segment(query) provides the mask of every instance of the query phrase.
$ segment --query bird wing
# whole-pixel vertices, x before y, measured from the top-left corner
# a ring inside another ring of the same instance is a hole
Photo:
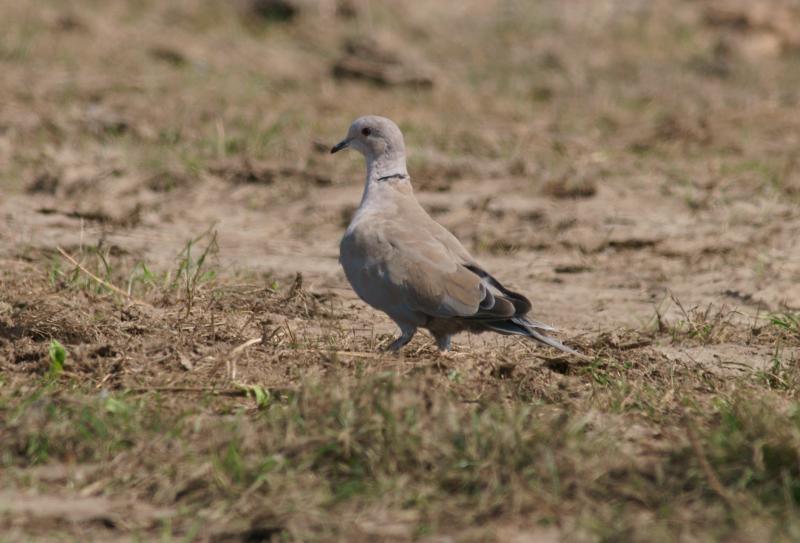
[[[488,322],[523,316],[532,308],[526,297],[508,289],[478,265],[454,235],[431,218],[411,194],[395,193],[389,206],[374,206],[355,218],[342,241],[340,259],[352,286],[363,300],[392,316],[412,319],[412,315],[440,318],[458,318]],[[532,325],[542,329],[552,329],[545,325],[526,320]]]
[[[386,281],[402,291],[402,297],[411,310],[421,312],[428,316],[442,318],[466,318],[480,320],[499,320],[527,312],[531,306],[526,298],[505,288],[495,279],[476,264],[455,237],[433,220],[426,216],[427,221],[421,220],[410,227],[407,222],[389,224],[385,230],[385,242],[391,247],[386,259]]]

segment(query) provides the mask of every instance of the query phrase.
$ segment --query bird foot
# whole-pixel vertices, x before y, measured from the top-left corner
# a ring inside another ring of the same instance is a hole
[[[403,347],[410,342],[414,335],[416,328],[412,331],[408,332],[404,332],[396,339],[393,342],[383,349],[386,352],[390,352],[394,353],[399,351]]]

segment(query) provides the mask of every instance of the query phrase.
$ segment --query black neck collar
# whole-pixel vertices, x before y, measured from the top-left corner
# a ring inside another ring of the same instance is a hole
[[[377,181],[384,181],[395,178],[401,179],[405,179],[409,177],[408,176],[407,174],[400,173],[396,173],[378,178]]]

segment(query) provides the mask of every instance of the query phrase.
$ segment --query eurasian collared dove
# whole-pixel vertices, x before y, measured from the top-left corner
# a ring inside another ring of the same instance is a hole
[[[395,352],[410,341],[419,327],[430,330],[440,351],[448,351],[452,334],[467,330],[478,333],[488,331],[526,336],[570,354],[582,355],[541,332],[555,329],[526,317],[532,306],[525,296],[507,289],[476,262],[455,236],[431,218],[414,197],[406,165],[404,140],[401,131],[392,120],[378,116],[363,116],[352,123],[345,139],[331,149],[332,154],[346,148],[354,148],[365,156],[367,169],[366,183],[361,201],[341,241],[340,258],[346,277],[359,297],[373,307],[386,313],[400,327],[401,335],[387,348]]]

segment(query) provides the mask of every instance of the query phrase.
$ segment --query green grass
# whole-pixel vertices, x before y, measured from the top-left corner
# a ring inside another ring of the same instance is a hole
[[[156,271],[144,261],[121,257],[112,257],[112,249],[99,246],[81,246],[80,252],[71,256],[77,260],[81,267],[74,265],[61,256],[55,256],[50,260],[47,274],[50,285],[57,289],[66,289],[100,295],[118,296],[122,292],[132,299],[153,297],[176,296],[182,301],[187,313],[191,311],[198,289],[214,284],[218,272],[213,262],[219,250],[216,231],[210,228],[204,232],[186,242],[175,258],[175,268]]]
[[[800,315],[798,314],[786,312],[788,313],[774,314],[769,317],[770,323],[776,328],[784,332],[800,337]]]
[[[103,466],[94,476],[111,488],[126,488],[132,475],[148,488],[148,493],[177,506],[172,522],[178,533],[196,517],[201,524],[241,506],[239,496],[248,492],[249,511],[266,502],[279,518],[331,515],[361,507],[375,500],[392,510],[412,508],[418,512],[412,529],[421,533],[457,517],[456,524],[482,523],[512,513],[536,512],[530,520],[546,524],[575,514],[580,519],[576,534],[592,537],[647,538],[634,521],[637,512],[649,511],[658,531],[668,534],[689,515],[696,535],[718,538],[752,528],[769,517],[781,520],[772,533],[778,539],[791,537],[800,527],[792,513],[800,503],[800,403],[777,403],[777,396],[719,392],[709,408],[693,410],[692,418],[701,430],[699,445],[729,497],[717,495],[695,450],[680,433],[655,442],[656,456],[632,445],[624,424],[592,417],[585,405],[569,411],[547,402],[466,403],[456,394],[428,394],[423,378],[403,379],[389,372],[378,377],[332,379],[304,385],[296,394],[278,397],[254,410],[238,402],[225,408],[207,398],[188,403],[167,395],[98,394],[74,384],[68,400],[50,385],[23,393],[3,390],[3,469],[12,471],[36,464],[78,462]],[[302,538],[302,528],[291,535]]]
[[[62,371],[63,371],[67,356],[66,350],[62,344],[54,339],[50,341],[49,352],[49,357],[50,361],[49,374],[50,378],[57,378]]]

